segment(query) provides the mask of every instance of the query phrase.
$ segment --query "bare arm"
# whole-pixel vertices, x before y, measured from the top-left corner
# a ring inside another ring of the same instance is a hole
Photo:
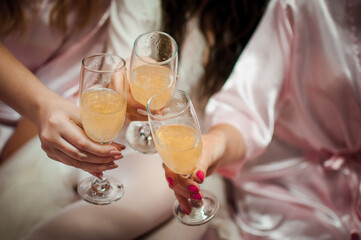
[[[122,157],[120,151],[124,147],[121,145],[103,145],[97,144],[89,140],[85,135],[81,126],[79,112],[77,106],[63,98],[46,87],[40,80],[9,52],[4,45],[0,42],[0,96],[1,100],[10,106],[37,126],[43,149],[45,150],[49,157],[66,164],[80,168],[91,173],[99,172],[116,167],[112,162]]]

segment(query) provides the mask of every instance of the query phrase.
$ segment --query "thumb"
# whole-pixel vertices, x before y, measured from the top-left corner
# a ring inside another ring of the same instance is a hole
[[[213,139],[206,135],[203,135],[202,138],[203,145],[202,148],[202,155],[196,168],[192,175],[193,180],[197,182],[198,183],[203,183],[205,177],[211,175],[215,170],[219,162],[218,159],[218,149],[217,145],[213,140]]]
[[[192,179],[196,182],[200,184],[203,183],[205,177],[207,172],[206,168],[197,167],[195,171],[193,172]]]

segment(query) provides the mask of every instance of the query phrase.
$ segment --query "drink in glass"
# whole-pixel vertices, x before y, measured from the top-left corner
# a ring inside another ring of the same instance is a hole
[[[95,142],[102,144],[110,144],[117,136],[123,125],[125,117],[127,104],[127,86],[125,61],[121,57],[111,54],[101,53],[86,57],[82,61],[80,87],[80,110],[82,126],[87,136]],[[78,186],[78,194],[86,201],[98,205],[104,205],[112,203],[118,200],[123,196],[124,188],[116,179],[104,176],[102,179],[91,177],[84,179]]]
[[[185,177],[191,177],[201,157],[202,151],[202,146],[201,131],[195,110],[189,97],[184,91],[175,89],[163,91],[151,97],[147,104],[148,120],[156,147],[165,165],[174,172]],[[179,221],[187,225],[198,225],[206,223],[213,218],[218,209],[219,204],[217,199],[212,193],[203,190],[203,200],[188,199],[192,207],[191,215],[186,215],[176,200],[173,209],[173,213]],[[169,99],[166,101],[163,99]]]
[[[174,39],[166,33],[158,31],[150,31],[142,34],[135,40],[130,61],[130,86],[131,92],[135,100],[145,106],[150,98],[151,97],[161,91],[170,89],[174,89],[177,74],[178,54],[178,48]],[[143,153],[156,153],[157,151],[154,144],[149,126],[146,121],[132,121],[127,130],[126,137],[128,144],[134,149]],[[160,105],[169,100],[170,95],[160,100]]]

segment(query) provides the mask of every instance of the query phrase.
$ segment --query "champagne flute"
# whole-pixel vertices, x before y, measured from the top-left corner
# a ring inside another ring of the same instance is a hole
[[[201,157],[202,147],[201,131],[195,110],[189,97],[184,91],[175,89],[176,90],[167,90],[154,95],[149,101],[147,106],[148,118],[156,148],[166,166],[176,173],[190,178],[198,163]],[[218,210],[219,203],[216,197],[210,192],[202,190],[203,199],[199,200],[189,199],[192,209],[190,215],[186,215],[176,200],[172,211],[177,219],[184,224],[193,226],[203,224],[212,219]]]
[[[127,92],[126,67],[124,59],[116,55],[104,53],[101,53],[86,57],[82,60],[80,84],[80,105],[81,121],[85,132],[88,137],[94,141],[101,144],[109,144],[116,138],[122,127],[124,122],[126,112],[127,100],[126,96]],[[104,205],[112,203],[122,198],[124,191],[123,185],[113,178],[103,176],[103,178],[89,177],[83,180],[78,186],[78,194],[86,201],[98,205]]]
[[[166,33],[158,31],[150,31],[142,34],[136,38],[133,47],[130,62],[130,88],[134,99],[146,107],[148,101],[150,97],[161,91],[174,88],[177,74],[178,54],[178,48],[174,39]],[[127,143],[134,149],[143,153],[156,153],[157,151],[154,144],[149,126],[146,121],[134,121],[129,124],[126,135]],[[148,113],[144,112],[145,116]]]

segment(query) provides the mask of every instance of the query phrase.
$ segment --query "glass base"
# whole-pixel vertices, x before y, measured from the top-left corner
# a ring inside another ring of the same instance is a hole
[[[179,204],[177,200],[175,202],[173,208],[173,212],[176,217],[178,221],[186,225],[193,226],[201,225],[208,222],[209,221],[214,217],[217,212],[219,207],[219,203],[217,198],[210,192],[205,190],[202,190],[203,197],[202,201],[204,205],[198,206],[193,206],[190,215],[185,214]]]
[[[142,153],[146,154],[150,154],[157,153],[157,150],[154,143],[151,133],[150,127],[147,121],[134,121],[129,124],[129,125],[127,129],[126,136],[127,143],[135,150]]]
[[[97,205],[107,205],[115,202],[122,198],[124,193],[124,189],[123,185],[119,183],[115,178],[107,177],[103,177],[103,181],[94,177],[88,177],[82,181],[78,186],[78,193],[82,198],[84,200],[90,203]]]

